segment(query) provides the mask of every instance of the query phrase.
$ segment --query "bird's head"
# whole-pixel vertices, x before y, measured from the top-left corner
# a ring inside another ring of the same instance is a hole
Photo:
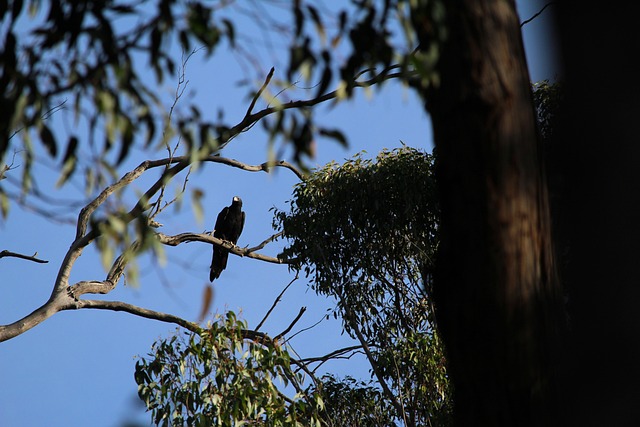
[[[234,196],[232,200],[233,205],[234,204],[237,204],[241,206],[242,206],[242,201],[239,196]]]

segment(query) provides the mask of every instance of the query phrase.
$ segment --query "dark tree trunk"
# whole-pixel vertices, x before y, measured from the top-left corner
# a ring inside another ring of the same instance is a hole
[[[554,359],[557,355],[560,297],[554,266],[547,193],[529,78],[518,18],[513,1],[489,0],[461,0],[445,2],[447,35],[438,64],[440,83],[426,91],[427,107],[432,119],[436,146],[436,163],[442,210],[440,250],[434,288],[438,324],[447,349],[450,372],[455,391],[455,419],[458,426],[523,426],[546,425],[556,398],[553,388]],[[433,26],[423,19],[422,46],[429,46]]]

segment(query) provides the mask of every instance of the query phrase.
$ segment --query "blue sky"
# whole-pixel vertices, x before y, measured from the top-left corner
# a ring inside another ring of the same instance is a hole
[[[133,375],[135,356],[147,354],[154,340],[167,336],[177,329],[171,325],[110,311],[79,310],[59,313],[22,335],[0,345],[0,426],[76,426],[115,427],[132,420],[148,424],[149,417],[138,403]],[[332,109],[322,105],[315,113],[320,122],[343,130],[351,145],[345,149],[330,141],[320,141],[314,164],[322,165],[332,160],[339,161],[365,149],[372,157],[382,149],[399,147],[401,142],[431,151],[432,141],[429,120],[416,96],[399,85],[391,83],[369,96],[361,92],[355,98]],[[0,249],[29,254],[36,252],[50,263],[42,265],[11,258],[0,259],[0,324],[10,323],[33,311],[47,300],[60,263],[73,238],[74,227],[51,223],[14,205],[8,222],[0,224]],[[170,209],[159,219],[166,234],[210,230],[220,209],[229,204],[233,195],[242,196],[248,221],[238,245],[254,245],[272,235],[270,207],[286,208],[296,177],[284,169],[272,174],[244,172],[221,165],[208,165],[190,176],[190,185],[205,189],[205,223],[198,223],[186,203],[179,215]],[[195,322],[200,311],[201,295],[207,283],[211,249],[207,244],[192,243],[166,249],[168,263],[162,268],[144,259],[141,263],[140,288],[122,286],[104,297],[174,314]],[[236,311],[253,326],[262,318],[280,291],[293,277],[285,267],[231,256],[228,267],[216,283],[213,312]],[[245,90],[234,85],[242,71],[231,57],[222,50],[208,62],[202,55],[193,57],[186,71],[189,82],[187,94],[205,110],[223,108],[229,121],[241,118],[246,109]],[[286,294],[263,329],[275,335],[285,328],[303,306],[309,308],[293,331],[314,325],[332,305],[332,301],[317,297],[307,287],[302,277]],[[555,79],[559,70],[553,59],[556,44],[547,12],[524,28],[525,44],[532,80]],[[329,321],[295,339],[292,347],[303,356],[323,354],[346,342],[336,321]],[[257,127],[233,141],[222,155],[251,164],[264,162],[267,150],[266,135]],[[88,249],[79,260],[72,274],[71,281],[103,279],[104,273],[96,253]],[[367,376],[366,366],[360,363],[341,362],[327,367],[343,375]],[[544,6],[545,1],[518,1],[521,19],[527,19]],[[276,255],[280,246],[274,243],[263,250],[266,255]],[[174,83],[167,81],[164,89],[170,102]],[[135,152],[128,166],[135,166],[141,159],[140,154]],[[57,178],[43,169],[42,178],[51,181]]]

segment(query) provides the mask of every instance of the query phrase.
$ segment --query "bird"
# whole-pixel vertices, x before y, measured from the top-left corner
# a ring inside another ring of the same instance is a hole
[[[223,208],[221,212],[218,214],[213,233],[214,237],[236,244],[243,229],[245,221],[245,212],[242,211],[242,201],[240,197],[234,195],[231,205]],[[219,277],[221,273],[226,267],[229,253],[227,249],[214,245],[213,250],[212,260],[210,268],[210,282]]]

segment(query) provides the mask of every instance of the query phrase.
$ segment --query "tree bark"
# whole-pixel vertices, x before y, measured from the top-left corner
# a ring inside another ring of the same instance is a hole
[[[437,65],[439,81],[425,91],[426,105],[432,119],[436,149],[436,170],[442,209],[440,250],[435,275],[434,296],[437,320],[447,351],[450,375],[455,391],[455,419],[457,425],[526,426],[545,425],[551,417],[556,396],[553,389],[555,360],[557,352],[561,300],[554,265],[547,192],[529,77],[518,18],[513,1],[487,0],[447,1],[444,27],[447,33]],[[433,27],[439,24],[422,19],[423,28],[417,28],[423,47],[433,43]]]

